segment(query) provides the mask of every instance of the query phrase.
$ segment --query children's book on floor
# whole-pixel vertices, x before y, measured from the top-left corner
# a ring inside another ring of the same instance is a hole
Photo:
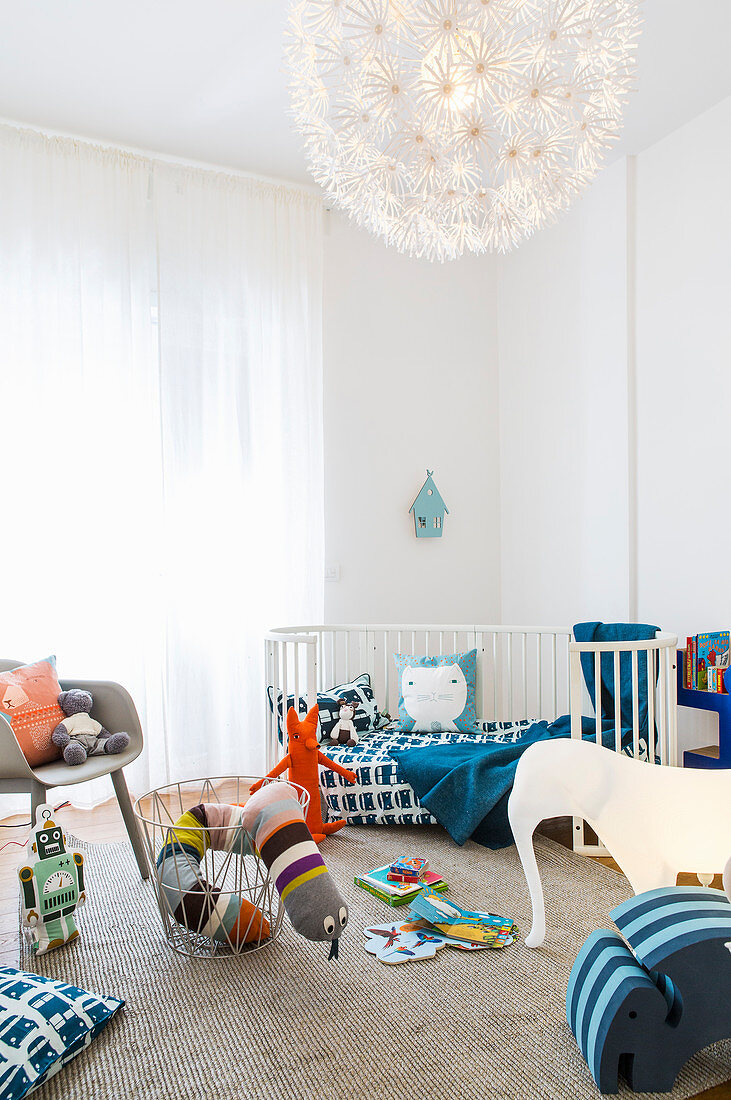
[[[388,875],[393,864],[387,864],[353,878],[356,884],[390,906],[396,907],[409,903],[419,892],[423,884],[438,892],[444,892],[448,891],[448,885],[438,872],[430,870],[425,871],[417,882],[401,882],[389,880]]]
[[[425,886],[411,902],[412,916],[426,921],[438,931],[456,940],[482,944],[489,947],[500,948],[514,941],[514,923],[512,919],[484,912],[465,910],[454,903],[443,898]]]
[[[366,939],[365,950],[382,962],[391,965],[433,958],[445,946],[468,952],[502,948],[515,942],[517,930],[512,919],[489,913],[465,910],[442,897],[427,886],[422,886],[412,902],[409,918],[403,922],[395,921],[366,928],[364,932]]]

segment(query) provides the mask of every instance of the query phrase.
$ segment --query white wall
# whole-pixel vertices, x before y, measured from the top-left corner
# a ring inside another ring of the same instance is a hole
[[[332,215],[326,246],[325,388],[327,556],[342,569],[342,581],[325,586],[328,621],[493,621],[568,625],[585,618],[654,622],[680,635],[731,626],[731,590],[724,568],[731,540],[726,474],[731,438],[731,151],[718,137],[731,131],[730,98],[635,158],[636,189],[629,184],[628,160],[608,167],[566,217],[508,256],[436,266],[406,260]],[[443,540],[416,540],[407,511],[429,465],[450,509]],[[714,720],[681,711],[681,748],[710,743]],[[634,492],[638,530],[632,526]]]
[[[501,477],[502,611],[505,622],[569,626],[582,619],[622,620],[628,616],[628,602],[627,275],[627,163],[621,160],[605,171],[566,217],[501,260],[499,283],[499,322]]]
[[[731,431],[731,208],[728,198],[731,151],[718,137],[731,131],[730,98],[635,158],[636,188],[628,187],[628,161],[607,169],[567,218],[506,258],[499,272],[502,612],[505,621],[639,618],[680,635],[731,626],[731,587],[725,579],[725,560],[731,541],[731,520],[725,490]],[[715,719],[681,709],[680,749],[713,741]],[[632,530],[633,491],[636,495],[637,530]],[[636,584],[637,608],[632,607],[632,583]]]
[[[724,138],[731,130],[731,97],[643,153],[638,159],[637,194],[637,274],[638,584],[640,617],[665,624],[680,635],[731,627],[731,593],[726,566],[731,540],[731,517],[726,486],[731,438],[731,208],[728,195],[731,150]],[[681,748],[717,743],[717,717],[681,707],[678,715]]]
[[[326,622],[492,622],[500,619],[499,565],[498,384],[496,322],[496,259],[475,256],[442,265],[410,260],[355,228],[339,215],[329,214],[325,242],[324,388],[325,392],[326,561],[341,568],[341,581],[325,584]],[[410,507],[425,479],[428,466],[449,509],[442,538],[416,540]]]
[[[642,154],[638,163],[637,245],[638,387],[638,571],[641,615],[662,620],[682,636],[700,631],[731,627],[731,590],[727,568],[731,547],[731,516],[727,474],[731,452],[731,202],[728,195],[731,176],[731,97]]]

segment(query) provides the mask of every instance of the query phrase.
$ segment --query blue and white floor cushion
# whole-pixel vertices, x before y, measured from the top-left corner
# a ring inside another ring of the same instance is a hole
[[[0,967],[0,1100],[18,1100],[34,1091],[60,1070],[95,1039],[125,1001],[116,998],[98,996],[62,982],[7,967]]]
[[[683,1065],[698,1051],[719,1040],[731,1038],[731,904],[723,892],[697,887],[671,887],[642,893],[616,908],[610,915],[625,939],[610,930],[596,931],[584,943],[572,970],[567,991],[567,1019],[596,1084],[603,1093],[617,1093],[620,1072],[636,1092],[670,1092]]]
[[[532,721],[523,721],[515,723],[477,723],[481,733],[436,733],[420,734],[404,732],[400,729],[389,728],[368,734],[353,749],[343,745],[328,746],[327,755],[356,773],[356,784],[348,784],[330,769],[324,768],[320,770],[320,791],[326,802],[331,819],[343,818],[352,825],[392,824],[436,824],[435,819],[419,802],[411,786],[400,778],[396,762],[388,753],[392,749],[422,748],[436,744],[452,744],[461,742],[484,743],[488,742],[511,743],[520,739]]]

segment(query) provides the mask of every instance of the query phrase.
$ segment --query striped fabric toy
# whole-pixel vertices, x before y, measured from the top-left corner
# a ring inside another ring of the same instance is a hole
[[[211,886],[201,874],[200,864],[209,849],[243,855],[252,851],[248,834],[241,827],[243,812],[241,806],[214,804],[199,804],[186,811],[168,831],[167,841],[158,855],[156,863],[159,881],[174,919],[190,930],[236,947],[268,938],[271,927],[258,908],[238,895],[221,891]]]
[[[603,1093],[617,1093],[619,1072],[623,1071],[632,1089],[638,1092],[670,1092],[683,1065],[700,1050],[714,1042],[731,1037],[731,903],[721,891],[697,887],[666,887],[642,893],[617,907],[611,915],[627,942],[610,930],[597,931],[587,938],[572,969],[567,994],[567,1018],[594,1080]]]
[[[339,938],[347,923],[348,911],[344,900],[332,879],[308,828],[295,789],[288,783],[280,781],[266,784],[251,796],[243,808],[243,822],[269,872],[295,930],[310,941],[331,941],[330,958],[337,958]]]

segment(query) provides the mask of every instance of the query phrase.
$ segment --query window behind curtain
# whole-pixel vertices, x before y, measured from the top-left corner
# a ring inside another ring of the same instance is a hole
[[[57,653],[60,675],[118,679],[131,690],[143,718],[148,751],[130,777],[137,790],[172,779],[261,770],[263,758],[262,632],[276,621],[322,617],[323,535],[321,317],[321,212],[318,200],[306,192],[215,172],[182,167],[76,142],[0,127],[0,447],[4,472],[3,611],[0,617],[0,653],[26,660]],[[80,795],[90,800],[105,796],[98,783]]]

